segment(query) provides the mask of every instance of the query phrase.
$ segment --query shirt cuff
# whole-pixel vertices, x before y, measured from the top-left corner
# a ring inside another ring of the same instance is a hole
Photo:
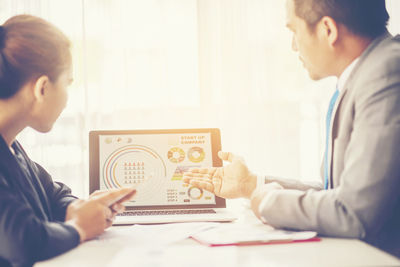
[[[256,188],[258,188],[264,185],[265,183],[265,177],[260,175],[257,175],[257,181]]]

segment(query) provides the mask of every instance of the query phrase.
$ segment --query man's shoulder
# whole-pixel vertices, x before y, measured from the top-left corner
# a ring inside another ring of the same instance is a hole
[[[349,82],[349,88],[360,88],[360,89],[364,95],[367,86],[373,91],[378,90],[383,87],[400,83],[400,35],[394,37],[388,34],[386,37],[374,41],[361,56],[359,64],[352,73],[351,82]]]
[[[350,76],[346,86],[348,90],[351,103],[355,103],[356,108],[372,102],[376,101],[376,98],[385,99],[388,97],[400,97],[400,90],[395,89],[400,87],[400,36],[391,36],[389,33],[372,42],[360,57],[359,61]]]
[[[389,74],[394,72],[398,74],[400,70],[400,35],[394,36],[394,37],[390,35],[385,38],[381,40],[365,55],[365,59],[363,63],[363,69],[370,71],[373,78],[373,73],[378,74]]]

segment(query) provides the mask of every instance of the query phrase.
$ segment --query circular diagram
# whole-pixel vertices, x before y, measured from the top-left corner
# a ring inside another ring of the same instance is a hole
[[[205,154],[204,150],[200,147],[191,147],[188,152],[188,156],[189,160],[195,163],[198,163],[204,160],[205,156]]]
[[[203,195],[203,190],[197,187],[190,187],[188,191],[188,193],[189,197],[196,200],[200,199]]]
[[[167,154],[169,160],[174,163],[179,163],[183,161],[185,157],[185,153],[181,148],[177,147],[174,147],[170,149]]]
[[[156,152],[147,147],[139,145],[129,145],[120,148],[111,153],[103,165],[103,180],[104,184],[108,189],[125,187],[129,186],[133,186],[152,179],[149,178],[154,177],[166,177],[166,167],[164,162]]]

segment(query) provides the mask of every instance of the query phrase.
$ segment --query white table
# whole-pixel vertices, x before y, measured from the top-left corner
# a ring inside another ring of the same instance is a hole
[[[182,266],[219,266],[244,266],[248,267],[255,266],[347,266],[400,266],[400,260],[376,248],[358,240],[333,238],[322,238],[320,242],[295,243],[285,244],[232,247],[207,247],[199,244],[193,240],[189,239],[178,241],[162,248],[153,249],[147,245],[144,249],[138,246],[132,247],[123,240],[118,243],[105,240],[98,240],[87,242],[64,254],[49,260],[37,263],[34,267],[47,267],[54,266],[61,267],[94,266],[98,267],[105,266],[143,266],[147,267],[164,266],[178,267]],[[261,223],[247,210],[242,209],[237,212],[242,215],[236,223],[256,224]],[[129,226],[112,227],[111,231],[128,231]],[[155,245],[158,240],[154,240]]]

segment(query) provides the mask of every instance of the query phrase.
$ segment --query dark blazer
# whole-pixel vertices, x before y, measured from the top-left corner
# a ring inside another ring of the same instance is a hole
[[[7,261],[13,266],[31,266],[34,262],[50,258],[72,249],[80,243],[79,233],[71,226],[64,223],[66,208],[77,197],[71,196],[71,190],[62,183],[54,182],[49,174],[39,165],[30,160],[18,142],[14,142],[12,146],[27,162],[27,170],[23,170],[2,137],[0,135],[0,262]],[[30,177],[25,173],[30,172]]]

